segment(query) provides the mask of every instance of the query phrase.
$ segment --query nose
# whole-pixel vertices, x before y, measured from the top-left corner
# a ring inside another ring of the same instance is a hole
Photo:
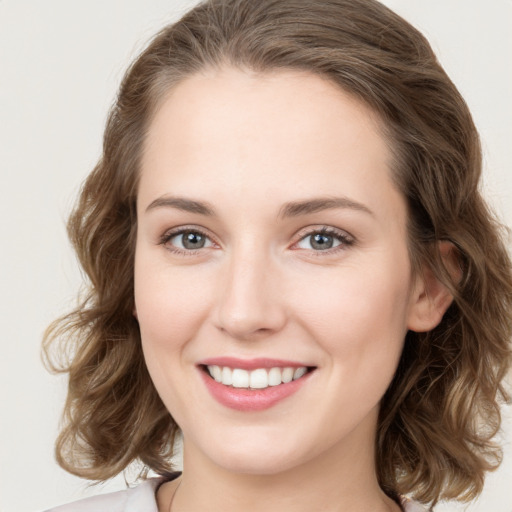
[[[275,265],[270,262],[271,257],[251,251],[245,251],[240,250],[238,254],[232,253],[230,260],[226,264],[226,270],[222,275],[216,312],[216,324],[219,329],[237,340],[253,340],[268,336],[282,329],[286,322],[286,314],[284,304],[279,272]]]

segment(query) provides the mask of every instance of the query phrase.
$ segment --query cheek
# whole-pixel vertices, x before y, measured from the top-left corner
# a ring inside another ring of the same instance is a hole
[[[311,335],[330,357],[333,364],[344,367],[346,372],[353,374],[364,369],[366,373],[375,372],[394,373],[402,348],[407,329],[407,324],[410,296],[410,280],[406,258],[400,272],[393,269],[400,266],[374,259],[372,264],[349,268],[342,268],[323,277],[317,274],[315,280],[302,280],[300,294],[301,300],[295,303],[295,309],[301,312],[296,316],[304,327],[310,330]]]
[[[321,410],[320,417],[328,418],[329,428],[325,435],[337,439],[341,432],[348,432],[372,412],[377,415],[378,406],[396,371],[405,339],[408,296],[407,281],[394,280],[384,273],[376,271],[357,272],[353,268],[353,272],[341,273],[326,286],[329,292],[303,294],[304,300],[301,306],[302,327],[309,330],[309,335],[323,351],[322,367],[325,371],[325,389],[330,391],[325,393],[321,402],[317,405]],[[345,414],[332,415],[332,411],[346,411]]]
[[[197,337],[197,332],[204,320],[207,308],[205,297],[209,294],[205,292],[206,285],[204,280],[190,272],[184,272],[161,263],[153,264],[149,258],[145,260],[141,255],[137,255],[135,269],[135,301],[145,362],[152,380],[162,400],[179,426],[188,425],[183,412],[188,410],[187,401],[189,397],[183,394],[180,384],[183,380],[182,369],[184,361],[189,361],[187,354],[188,341]]]
[[[172,351],[179,350],[182,345],[194,335],[197,328],[201,323],[208,310],[207,297],[209,296],[208,287],[209,280],[199,272],[184,271],[178,268],[173,268],[165,263],[145,264],[142,254],[135,264],[135,302],[142,340],[145,350],[159,350]]]

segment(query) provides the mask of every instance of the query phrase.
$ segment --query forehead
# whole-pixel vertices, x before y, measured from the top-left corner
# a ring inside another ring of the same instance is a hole
[[[373,141],[365,140],[368,149],[378,146],[378,150],[386,152],[385,143],[380,134],[378,117],[369,107],[325,78],[303,71],[287,70],[259,73],[228,68],[205,70],[186,79],[170,90],[157,109],[150,127],[146,143],[146,150],[165,142],[170,150],[178,147],[183,155],[190,147],[182,142],[194,139],[194,145],[204,148],[219,147],[227,145],[240,148],[244,141],[246,146],[256,137],[261,143],[274,145],[286,143],[291,145],[301,139],[311,139],[311,145],[327,144],[333,141],[338,145],[344,139],[348,142],[356,142],[357,137],[370,135]],[[169,148],[170,132],[175,143]]]
[[[298,199],[307,194],[329,195],[335,192],[360,200],[364,199],[379,203],[386,188],[401,200],[390,178],[391,151],[379,128],[379,120],[370,108],[327,80],[306,72],[284,71],[260,74],[228,68],[193,75],[171,90],[156,112],[148,131],[143,159],[139,199],[143,202],[151,201],[155,195],[167,193],[204,195],[218,194],[233,197],[259,197],[261,208],[272,198],[277,202]]]

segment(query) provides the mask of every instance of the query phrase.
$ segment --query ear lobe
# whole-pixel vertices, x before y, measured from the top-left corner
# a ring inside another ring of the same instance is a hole
[[[453,296],[449,290],[435,275],[430,267],[425,266],[422,273],[418,276],[413,293],[411,308],[409,314],[408,329],[417,332],[426,332],[435,328],[441,321],[446,311],[453,301]],[[443,241],[438,243],[438,250],[446,269],[455,283],[459,282],[462,276],[462,272],[459,263],[456,250],[451,242]]]

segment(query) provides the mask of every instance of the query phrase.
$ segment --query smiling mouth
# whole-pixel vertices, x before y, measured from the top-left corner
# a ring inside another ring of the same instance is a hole
[[[298,367],[283,367],[261,368],[255,369],[251,371],[239,368],[232,368],[227,366],[209,365],[202,365],[202,369],[213,379],[219,383],[233,388],[261,390],[271,387],[276,387],[299,379],[312,371],[316,368],[304,366]]]

